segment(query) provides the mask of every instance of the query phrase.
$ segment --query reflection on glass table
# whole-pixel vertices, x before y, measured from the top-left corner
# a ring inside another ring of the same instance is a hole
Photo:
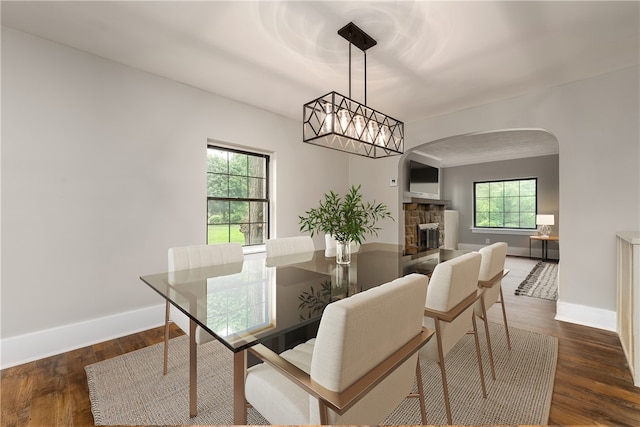
[[[433,272],[438,263],[446,261],[465,254],[469,252],[464,250],[444,249],[440,248],[426,252],[422,252],[414,255],[408,255],[404,257],[403,268],[404,275],[412,273],[418,273],[430,276]]]
[[[355,268],[352,274],[350,265],[336,264],[331,272],[330,279],[321,283],[319,287],[311,285],[308,289],[304,289],[299,296],[300,303],[298,307],[301,311],[300,318],[302,320],[314,319],[321,315],[323,311],[329,303],[348,297],[358,292],[357,282],[355,279],[356,273]]]

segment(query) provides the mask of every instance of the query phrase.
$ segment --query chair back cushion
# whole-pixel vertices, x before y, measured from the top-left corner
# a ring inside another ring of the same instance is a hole
[[[487,281],[494,277],[495,275],[504,270],[504,268],[508,244],[504,242],[498,242],[482,248],[479,251],[482,257],[479,275],[479,280]]]
[[[504,269],[508,244],[504,242],[498,242],[482,248],[479,251],[482,257],[479,275],[479,280],[486,281],[491,279]],[[486,288],[483,297],[486,311],[498,300],[500,292],[501,280],[499,280],[492,288]],[[479,303],[475,306],[475,311],[478,316],[482,316],[482,310]]]
[[[268,258],[288,255],[307,252],[312,252],[315,250],[313,240],[308,236],[297,236],[293,237],[270,239],[265,242],[266,256]]]
[[[431,277],[429,288],[426,299],[426,307],[432,309],[446,312],[452,309],[471,294],[476,292],[481,260],[481,255],[478,253],[469,253],[438,264],[437,264]]]
[[[432,274],[426,298],[426,308],[447,312],[452,309],[472,294],[476,293],[480,265],[482,256],[478,253],[469,253],[444,262],[437,265]],[[467,310],[450,323],[440,322],[441,337],[443,345],[443,351],[445,355],[467,332],[472,327],[473,304]],[[438,360],[437,343],[435,338],[426,344],[421,353],[433,360]],[[435,329],[435,325],[431,318],[425,317],[424,325]]]
[[[178,273],[172,273],[195,268],[208,267],[225,264],[242,263],[244,259],[243,249],[241,243],[224,243],[226,244],[200,245],[169,248],[168,253],[168,260],[169,280],[171,283],[173,274],[180,274]],[[188,334],[190,329],[189,318],[172,304],[170,317],[182,330]],[[212,340],[215,338],[199,326],[196,328],[196,342],[201,345]],[[233,270],[241,269],[241,265],[234,265]]]
[[[168,271],[176,271],[231,263],[242,262],[244,258],[242,246],[240,243],[223,243],[225,244],[203,245],[189,246],[170,248],[168,251]]]
[[[418,334],[421,330],[425,299],[429,279],[424,275],[412,274],[328,305],[322,316],[314,348],[310,373],[312,379],[327,389],[339,392],[344,390]],[[375,424],[381,422],[410,392],[413,384],[417,359],[416,354],[374,388],[370,393],[341,417],[329,410],[331,424]],[[312,417],[317,416],[317,400],[310,399],[310,413]],[[311,424],[319,423],[319,419],[311,418]]]

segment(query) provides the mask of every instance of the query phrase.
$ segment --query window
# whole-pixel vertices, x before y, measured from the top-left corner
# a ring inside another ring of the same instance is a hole
[[[208,244],[235,242],[241,243],[245,246],[263,244],[268,237],[269,187],[268,176],[269,156],[260,154],[213,146],[209,146],[207,150],[207,178]]]
[[[474,227],[480,228],[536,229],[537,199],[537,178],[529,179],[478,182],[474,182]]]

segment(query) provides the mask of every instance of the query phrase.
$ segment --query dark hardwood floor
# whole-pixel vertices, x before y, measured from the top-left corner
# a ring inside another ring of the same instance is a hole
[[[593,425],[640,426],[640,388],[634,387],[617,335],[611,332],[555,321],[555,302],[514,295],[513,291],[530,269],[532,262],[522,258],[509,258],[507,262],[512,271],[503,282],[507,311],[510,326],[556,336],[559,342],[559,352],[549,424],[562,425]],[[157,328],[0,371],[1,402],[0,426],[78,426],[93,425],[84,366],[163,341],[163,328]],[[489,313],[490,320],[501,322],[500,309],[495,305]],[[171,329],[172,338],[183,334],[176,326]]]

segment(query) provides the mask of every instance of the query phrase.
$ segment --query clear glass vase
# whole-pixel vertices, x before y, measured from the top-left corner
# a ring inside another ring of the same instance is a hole
[[[336,241],[336,260],[337,264],[350,264],[351,260],[350,241]]]

